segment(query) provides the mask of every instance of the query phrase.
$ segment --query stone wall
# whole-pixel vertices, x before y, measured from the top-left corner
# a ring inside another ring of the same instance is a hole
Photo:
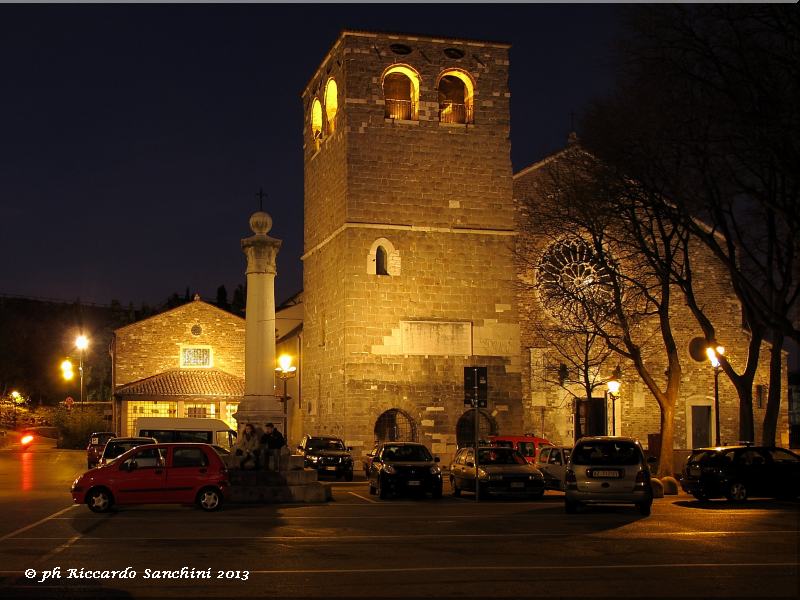
[[[518,239],[519,294],[522,365],[522,392],[527,415],[531,416],[530,428],[554,441],[571,444],[572,420],[571,398],[565,391],[543,380],[540,371],[543,361],[557,361],[553,351],[548,351],[536,337],[535,322],[548,317],[535,293],[526,286],[534,281],[533,266],[550,240],[543,231],[534,235],[521,233]],[[727,271],[705,247],[698,244],[693,248],[692,256],[697,300],[716,327],[718,342],[725,347],[728,360],[737,371],[741,371],[746,363],[749,338],[742,326],[741,308],[733,292]],[[671,325],[679,349],[682,372],[680,395],[675,411],[674,445],[677,449],[691,447],[691,405],[714,406],[714,373],[708,362],[698,363],[688,355],[689,340],[702,334],[679,289],[674,288],[671,295]],[[616,434],[634,436],[647,444],[648,434],[658,433],[660,428],[660,411],[655,399],[638,376],[631,363],[620,360],[624,377],[617,404]],[[547,200],[548,169],[561,159],[557,154],[515,175],[514,196],[519,216]],[[725,374],[721,372],[719,382],[721,441],[731,443],[738,440],[738,395]],[[666,360],[657,320],[653,318],[649,331],[641,332],[638,339],[651,338],[645,348],[646,364],[661,385],[665,385]],[[766,407],[766,389],[769,379],[769,345],[763,344],[754,386],[763,386],[763,404],[759,405],[754,389],[754,423],[758,442]],[[778,442],[787,445],[788,415],[785,404],[781,409]],[[612,358],[602,378],[608,380],[618,360]],[[604,395],[602,389],[596,396]]]
[[[244,377],[244,339],[245,323],[243,319],[200,300],[196,300],[181,306],[116,330],[114,345],[114,379],[115,389],[123,385],[180,367],[180,350],[182,345],[210,346],[212,350],[213,367],[239,377]]]

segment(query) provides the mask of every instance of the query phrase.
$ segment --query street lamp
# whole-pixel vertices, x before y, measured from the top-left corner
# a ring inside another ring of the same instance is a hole
[[[616,429],[615,425],[616,419],[615,404],[621,384],[621,369],[619,365],[614,370],[611,379],[606,382],[607,390],[608,395],[611,397],[612,405],[612,435],[616,435]]]
[[[85,351],[88,347],[89,343],[88,338],[82,334],[76,338],[75,344],[80,352],[80,362],[79,366],[80,380],[80,401],[84,402],[84,369],[83,364]]]
[[[21,399],[21,394],[15,390],[10,393],[10,396],[12,401],[13,413],[13,427],[16,428],[17,420],[17,410],[16,412],[17,405]]]
[[[278,359],[279,366],[275,369],[276,374],[283,382],[284,389],[283,392],[282,401],[286,404],[289,398],[287,386],[288,384],[288,380],[295,377],[297,373],[297,367],[292,365],[292,356],[288,354],[282,354]]]
[[[719,402],[719,373],[721,369],[721,364],[718,357],[724,355],[725,349],[721,346],[714,347],[710,346],[706,348],[706,354],[714,371],[714,398],[715,426],[716,430],[715,435],[715,442],[717,447],[721,446],[720,427]]]

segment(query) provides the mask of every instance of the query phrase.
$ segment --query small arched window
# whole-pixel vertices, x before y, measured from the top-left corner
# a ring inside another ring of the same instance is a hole
[[[328,133],[333,133],[335,129],[335,119],[338,109],[338,88],[335,80],[332,78],[327,81],[324,98],[325,102],[325,111],[327,123]]]
[[[451,70],[443,73],[439,80],[438,87],[439,110],[440,122],[445,123],[460,123],[464,124],[473,122],[473,108],[474,86],[470,77],[464,72],[457,70]]]
[[[419,84],[419,76],[413,69],[404,65],[394,65],[385,72],[383,79],[383,86],[385,105],[385,118],[408,120],[418,120]]]
[[[378,246],[376,250],[376,264],[375,266],[377,275],[388,275],[388,256],[386,250],[383,246]]]
[[[322,129],[323,125],[322,118],[322,107],[320,101],[315,98],[312,103],[311,116],[311,127],[312,137],[318,148],[322,137]]]
[[[372,243],[367,258],[366,272],[371,275],[388,276],[396,276],[400,275],[401,265],[401,259],[400,254],[389,240],[385,238],[379,238]]]

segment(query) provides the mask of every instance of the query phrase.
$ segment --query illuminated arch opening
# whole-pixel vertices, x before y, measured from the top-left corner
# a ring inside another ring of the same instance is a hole
[[[315,98],[312,104],[311,115],[311,127],[312,137],[318,147],[322,137],[323,120],[322,119],[322,107],[320,101]]]
[[[416,71],[405,65],[395,65],[386,70],[383,77],[383,86],[385,105],[385,114],[386,118],[406,120],[418,120],[418,110],[420,79]]]
[[[324,98],[325,102],[325,111],[329,133],[333,133],[335,129],[335,119],[338,109],[338,88],[335,80],[331,78],[328,81],[326,85]]]
[[[473,115],[474,85],[471,78],[465,72],[458,70],[449,70],[442,74],[438,82],[439,114],[441,123],[473,123]]]

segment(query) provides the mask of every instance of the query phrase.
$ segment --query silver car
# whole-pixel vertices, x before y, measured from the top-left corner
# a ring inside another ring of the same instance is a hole
[[[632,438],[622,437],[586,437],[578,440],[572,452],[565,476],[565,509],[567,513],[575,513],[583,504],[634,504],[645,517],[650,514],[653,499],[648,462],[638,441]]]
[[[540,449],[535,465],[543,474],[546,488],[564,491],[564,479],[568,461],[572,450],[572,446],[545,446]]]

